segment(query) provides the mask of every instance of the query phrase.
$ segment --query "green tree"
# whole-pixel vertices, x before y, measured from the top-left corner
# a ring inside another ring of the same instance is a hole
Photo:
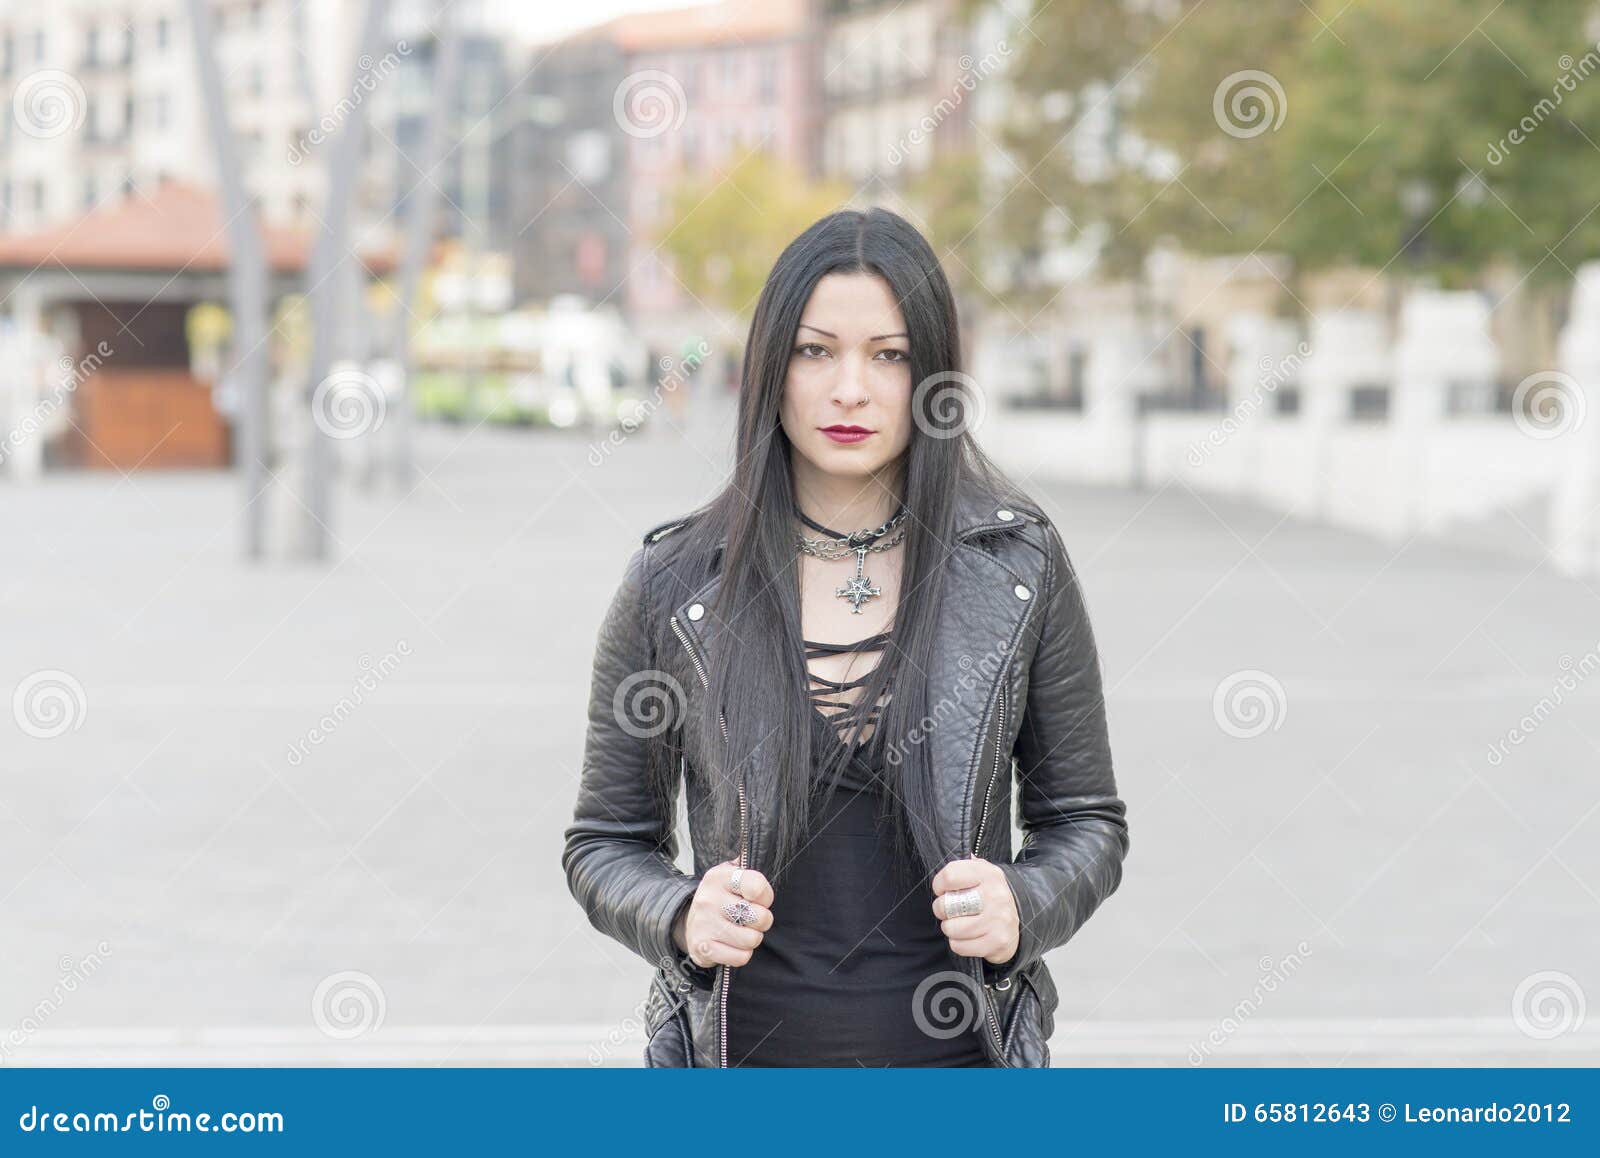
[[[794,238],[821,217],[839,208],[850,196],[845,185],[810,183],[796,170],[760,151],[746,150],[737,155],[725,172],[688,179],[671,190],[667,218],[655,239],[687,289],[706,305],[725,310],[745,323],[750,319],[761,289],[777,257]]]
[[[1600,255],[1600,223],[1594,216],[1594,191],[1600,168],[1600,83],[1574,76],[1574,70],[1600,71],[1592,0],[1431,0],[1425,4],[1387,4],[1379,0],[1357,0],[1344,10],[1332,3],[1319,3],[1317,15],[1334,23],[1334,33],[1303,41],[1295,57],[1300,98],[1290,97],[1295,129],[1286,136],[1285,169],[1290,192],[1305,198],[1283,227],[1283,246],[1308,268],[1348,261],[1435,274],[1448,285],[1469,284],[1490,260],[1506,260],[1539,282],[1566,281],[1579,262]],[[1315,174],[1339,166],[1325,182]]]
[[[986,263],[994,252],[994,240],[982,196],[981,160],[976,150],[968,149],[943,153],[907,183],[904,192],[906,215],[918,225],[939,258],[957,301],[966,349],[975,338],[972,327],[981,310],[1004,307],[1004,301],[986,282]]]
[[[1030,314],[1053,296],[1054,288],[1027,280],[1026,273],[1048,247],[1090,237],[1098,239],[1101,265],[1108,277],[1137,276],[1150,245],[1148,234],[1134,227],[1152,188],[1124,130],[1139,95],[1138,70],[1167,23],[1144,4],[1086,0],[1054,0],[1037,4],[1025,17],[1027,32],[1017,35],[1017,58],[1008,76],[1013,104],[998,142],[1016,170],[992,212],[997,237],[1018,257],[1022,276],[1007,295]],[[965,5],[968,10],[983,6],[975,0]]]
[[[1167,239],[1197,253],[1287,253],[1300,271],[1354,265],[1470,285],[1490,262],[1505,261],[1538,281],[1567,281],[1579,262],[1600,255],[1600,217],[1592,203],[1600,165],[1600,68],[1594,0],[1332,0],[1276,5],[1247,0],[1176,0],[1169,4],[1053,0],[1035,8],[1017,74],[1018,110],[1005,140],[1033,177],[1007,198],[1009,231],[1017,242],[1096,231],[1105,237],[1101,263],[1111,277],[1133,272],[1154,243]]]

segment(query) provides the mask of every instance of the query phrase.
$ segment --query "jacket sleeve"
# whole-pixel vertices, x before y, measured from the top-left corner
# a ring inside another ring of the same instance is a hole
[[[649,772],[649,743],[661,743],[684,699],[673,693],[672,677],[658,669],[645,614],[645,579],[648,545],[634,553],[600,627],[594,657],[581,782],[572,823],[565,831],[563,866],[569,889],[585,910],[592,925],[657,966],[675,966],[698,978],[703,972],[678,950],[672,938],[672,922],[698,886],[699,877],[684,874],[676,865],[675,803],[678,784],[674,778],[669,791],[653,790]]]
[[[1118,797],[1109,744],[1100,663],[1081,588],[1057,529],[1047,520],[1048,556],[1040,638],[1029,672],[1027,697],[1015,747],[1023,840],[1012,862],[1001,866],[1016,899],[1020,920],[1019,946],[1012,959],[1000,966],[985,965],[990,980],[1003,980],[1029,967],[1048,951],[1067,942],[1119,884],[1129,841],[1124,802]]]

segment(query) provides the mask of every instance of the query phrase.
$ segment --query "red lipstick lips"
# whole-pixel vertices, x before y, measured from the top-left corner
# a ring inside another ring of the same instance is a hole
[[[873,430],[859,426],[843,424],[836,424],[824,428],[820,428],[823,433],[835,442],[847,444],[860,442],[875,433]]]

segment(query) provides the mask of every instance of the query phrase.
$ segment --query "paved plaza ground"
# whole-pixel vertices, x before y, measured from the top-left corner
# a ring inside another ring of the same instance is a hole
[[[594,633],[622,567],[646,528],[699,502],[724,474],[726,410],[702,407],[684,433],[660,423],[600,452],[581,434],[440,426],[419,431],[419,485],[340,492],[330,564],[238,561],[239,483],[216,473],[54,474],[29,487],[0,484],[0,688],[63,693],[66,731],[37,716],[0,727],[0,1024],[4,1063],[285,1062],[637,1064],[647,966],[591,928],[564,885],[559,856],[577,785]],[[1388,544],[1192,493],[1029,485],[1058,521],[1084,581],[1105,667],[1113,750],[1133,840],[1122,889],[1052,962],[1059,990],[1056,1064],[1594,1064],[1599,1058],[1600,932],[1600,680],[1581,677],[1600,645],[1600,586],[1563,578],[1526,557],[1465,544]],[[1213,710],[1219,684],[1257,670],[1284,690],[1262,735],[1229,735]]]

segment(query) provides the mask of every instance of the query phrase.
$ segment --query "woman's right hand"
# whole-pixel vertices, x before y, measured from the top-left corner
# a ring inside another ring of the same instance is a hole
[[[730,879],[737,862],[730,860],[707,871],[688,905],[674,923],[673,936],[678,948],[686,952],[694,964],[704,967],[720,964],[739,966],[746,964],[772,924],[773,891],[766,878],[754,869],[745,869],[740,880],[740,891],[737,895],[730,889]],[[724,906],[741,902],[749,904],[752,920],[746,925],[736,925],[724,911]]]

